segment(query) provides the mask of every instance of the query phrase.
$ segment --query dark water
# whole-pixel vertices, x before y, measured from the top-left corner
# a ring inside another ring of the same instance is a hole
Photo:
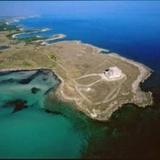
[[[63,150],[60,154],[65,153],[70,156],[78,157],[82,156],[92,158],[117,158],[121,159],[136,158],[142,158],[159,159],[160,157],[160,101],[160,44],[159,46],[160,38],[160,20],[159,22],[160,12],[156,10],[156,14],[151,14],[146,10],[143,15],[133,14],[124,14],[119,13],[117,16],[111,15],[106,15],[101,19],[58,19],[51,16],[47,16],[39,18],[32,18],[23,20],[19,23],[27,28],[51,28],[51,31],[37,34],[39,35],[48,36],[53,34],[62,33],[67,35],[67,40],[79,40],[96,45],[100,47],[109,49],[114,52],[117,52],[126,57],[136,60],[145,64],[152,68],[154,71],[152,75],[141,87],[145,90],[149,90],[153,92],[154,102],[153,106],[149,106],[145,109],[139,108],[131,104],[126,105],[114,113],[108,122],[103,123],[97,122],[93,122],[83,115],[79,114],[72,109],[66,110],[65,104],[57,101],[50,102],[46,105],[55,105],[55,111],[63,113],[62,119],[68,115],[75,115],[70,117],[71,126],[75,129],[73,134],[67,128],[62,131],[67,133],[67,135],[62,134],[61,139],[66,138],[69,142],[69,137],[73,136],[73,140],[77,145],[73,147],[81,151],[82,152],[72,151],[71,155],[69,151]],[[66,144],[63,140],[59,143],[53,144],[55,148],[60,148],[57,146],[62,145],[64,149]],[[77,139],[75,132],[79,132],[82,137]],[[69,143],[72,147],[72,137]],[[58,125],[52,130],[57,130]],[[68,122],[60,122],[61,123],[67,123],[68,126]],[[89,142],[86,146],[86,141]],[[56,155],[57,152],[53,153]]]

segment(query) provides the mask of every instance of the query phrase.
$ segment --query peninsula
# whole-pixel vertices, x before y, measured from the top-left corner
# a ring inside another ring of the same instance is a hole
[[[67,102],[74,104],[75,107],[93,119],[95,119],[103,121],[108,120],[112,113],[124,104],[129,103],[133,103],[141,107],[143,107],[152,104],[152,96],[151,92],[143,92],[138,85],[150,76],[152,70],[144,65],[129,59],[123,57],[115,53],[108,52],[108,51],[89,44],[82,43],[79,41],[64,41],[58,42],[48,45],[42,45],[35,43],[30,43],[20,42],[15,39],[13,39],[6,36],[10,33],[7,31],[0,31],[0,42],[2,45],[9,46],[6,50],[1,50],[0,57],[0,71],[25,69],[27,70],[44,68],[50,69],[57,75],[61,82],[55,92],[49,92],[48,98],[55,96],[61,100]]]

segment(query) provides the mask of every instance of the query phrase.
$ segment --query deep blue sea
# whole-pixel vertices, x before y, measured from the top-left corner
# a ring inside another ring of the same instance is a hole
[[[0,149],[0,156],[28,157],[57,157],[78,158],[82,156],[89,158],[98,157],[111,159],[116,158],[144,158],[148,157],[153,159],[159,157],[160,149],[160,108],[160,55],[160,13],[156,11],[156,14],[131,15],[118,13],[118,16],[110,15],[105,15],[101,18],[63,18],[58,18],[53,15],[22,19],[17,23],[27,29],[38,29],[49,28],[52,30],[35,34],[48,37],[50,36],[61,33],[67,36],[64,40],[80,40],[83,42],[92,44],[106,49],[145,64],[154,70],[152,75],[142,86],[144,90],[149,90],[153,92],[154,102],[153,106],[149,106],[144,109],[138,107],[130,104],[124,106],[119,111],[115,112],[108,122],[102,123],[90,120],[84,115],[73,110],[67,110],[66,107],[69,104],[64,104],[55,100],[52,104],[55,108],[56,113],[50,113],[48,117],[46,113],[30,108],[17,112],[16,115],[11,117],[11,124],[9,120],[5,120],[2,124],[3,131],[0,135],[2,135],[0,139],[3,143],[0,147],[4,147],[4,150]],[[13,149],[17,140],[20,140],[17,144],[17,149]],[[27,126],[28,122],[26,118],[30,117],[29,122],[32,126]],[[28,148],[26,150],[20,149],[19,151],[20,146]],[[27,97],[26,99],[29,101],[34,98]],[[30,131],[31,127],[33,130],[33,137]],[[17,138],[17,135],[19,130],[21,135]],[[56,114],[58,109],[62,114]],[[4,143],[9,141],[11,144],[8,145]],[[7,95],[11,96],[6,88]],[[23,138],[27,139],[21,144]],[[12,127],[8,130],[6,129],[12,125]],[[14,134],[10,136],[9,131]],[[23,87],[18,89],[23,91]],[[36,81],[38,86],[39,82],[40,81]],[[17,85],[13,86],[17,89]],[[9,150],[11,154],[7,154]],[[40,120],[40,123],[35,122]],[[2,90],[0,94],[3,94]]]
[[[128,57],[141,62],[156,70],[156,69],[160,68],[160,44],[159,46],[160,38],[160,20],[159,22],[160,13],[156,15],[137,16],[131,15],[124,15],[124,14],[117,16],[105,15],[105,18],[97,19],[67,19],[57,18],[50,16],[43,16],[38,18],[34,18],[26,19],[19,22],[27,28],[49,28],[52,30],[45,33],[39,34],[42,35],[47,36],[59,33],[65,34],[67,40],[81,40],[82,42],[89,43],[104,48],[110,49],[110,51],[116,52],[126,57]]]

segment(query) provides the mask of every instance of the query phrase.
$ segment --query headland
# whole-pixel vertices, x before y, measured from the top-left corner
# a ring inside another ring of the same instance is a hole
[[[151,92],[146,92],[142,91],[139,85],[142,82],[151,75],[152,70],[145,65],[123,57],[115,53],[108,52],[108,50],[102,49],[89,44],[82,43],[79,41],[63,41],[54,43],[50,45],[42,45],[35,43],[30,43],[20,42],[15,39],[13,39],[6,36],[10,33],[7,31],[2,31],[0,34],[0,42],[10,47],[8,49],[1,51],[0,58],[0,67],[1,71],[12,70],[28,70],[44,68],[53,70],[52,71],[57,75],[61,82],[59,86],[57,87],[56,92],[49,92],[48,98],[56,97],[60,100],[74,104],[75,107],[93,119],[104,121],[109,119],[112,113],[127,103],[134,103],[140,107],[144,107],[152,104],[152,96]],[[107,55],[103,53],[107,51]]]

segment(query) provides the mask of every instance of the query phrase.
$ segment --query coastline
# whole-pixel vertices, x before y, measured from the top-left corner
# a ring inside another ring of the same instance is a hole
[[[140,83],[144,83],[144,81],[150,77],[153,71],[152,69],[143,64],[139,62],[137,62],[131,59],[129,59],[125,57],[123,57],[116,53],[111,53],[108,55],[113,56],[114,56],[134,65],[138,68],[140,73],[139,75],[132,85],[132,92],[136,94],[134,98],[136,99],[139,95],[140,94],[142,93],[140,86]],[[153,104],[153,99],[151,98],[151,100],[152,100],[150,104],[149,105]],[[150,96],[150,97],[152,97],[152,92],[149,92]]]
[[[138,68],[141,74],[137,77],[137,81],[136,79],[133,85],[133,92],[137,92],[135,91],[140,81],[141,82],[143,83],[147,78],[149,78],[153,71],[152,69],[141,63],[133,60],[131,59],[129,59],[125,57],[123,57],[116,53],[109,53],[108,55],[117,57],[118,58],[131,64],[132,64]]]
[[[103,121],[105,121],[109,119],[113,112],[117,110],[125,104],[130,103],[134,103],[134,104],[139,105],[139,102],[136,103],[134,102],[139,100],[136,98],[140,96],[145,92],[141,91],[140,84],[141,83],[142,83],[151,75],[153,70],[143,64],[140,63],[130,59],[123,57],[118,54],[114,53],[111,53],[107,54],[107,55],[115,57],[124,61],[137,67],[140,73],[137,78],[132,85],[132,91],[135,95],[132,101],[133,102],[128,102],[130,101],[126,100],[126,103],[122,103],[119,105],[113,107],[109,107],[102,113],[98,113],[106,116],[98,117],[98,118],[94,115],[97,113],[92,113],[87,109],[89,108],[84,108],[79,101],[79,99],[72,97],[67,97],[63,92],[63,87],[65,82],[64,82],[63,78],[61,78],[59,74],[55,72],[61,81],[61,82],[57,88],[55,94],[58,98],[59,99],[66,102],[70,102],[74,104],[78,110],[82,111],[83,112],[88,116],[93,119]],[[100,48],[99,48],[90,44],[86,44],[81,42],[82,41],[73,41],[76,42],[78,44],[89,45],[87,46],[93,47],[98,50],[99,53],[104,50],[106,49]],[[141,107],[144,107],[153,103],[152,94],[150,91],[149,94],[151,100],[149,104],[145,104],[139,106]],[[60,43],[62,42],[58,42],[56,43]]]
[[[92,44],[84,43],[80,41],[74,40],[75,41],[70,41],[64,40],[66,41],[57,42],[52,44],[48,46],[41,46],[47,49],[49,49],[45,47],[54,47],[54,45],[64,44],[64,46],[66,46],[73,43],[77,48],[82,49],[87,48],[91,49],[92,52],[87,54],[90,56],[90,54],[94,55],[94,56],[98,54],[102,55],[102,57],[114,57],[121,61],[123,61],[136,67],[139,71],[139,73],[137,77],[132,85],[132,91],[134,95],[134,96],[131,101],[127,99],[124,101],[120,101],[117,105],[114,101],[110,103],[110,105],[106,107],[104,111],[96,110],[93,106],[92,110],[90,109],[82,103],[82,100],[87,100],[75,85],[74,88],[72,85],[71,89],[75,89],[75,95],[73,96],[67,96],[64,92],[64,87],[68,82],[65,81],[67,80],[63,78],[59,72],[61,70],[66,67],[58,63],[59,67],[59,71],[57,72],[56,68],[35,67],[13,68],[0,69],[0,72],[15,71],[19,71],[23,70],[25,71],[46,69],[51,71],[56,75],[60,82],[54,92],[50,91],[48,95],[49,97],[54,93],[54,94],[59,100],[70,103],[73,103],[77,110],[81,111],[82,112],[91,118],[97,120],[104,121],[108,120],[114,111],[115,111],[127,103],[133,103],[141,107],[144,107],[153,103],[152,97],[152,93],[150,91],[149,93],[150,103],[147,102],[147,104],[139,102],[137,101],[143,101],[143,98],[145,98],[145,93],[141,90],[139,85],[145,81],[151,74],[152,70],[148,67],[138,62],[136,62],[127,58],[123,57],[116,53],[112,53],[110,52],[106,54],[105,54],[100,51],[104,51],[108,52],[109,50],[97,47],[98,46],[93,46]],[[48,56],[49,60],[54,61],[51,63],[57,63],[49,57]],[[102,104],[103,106],[103,102],[101,102]],[[140,99],[138,98],[141,97]],[[91,105],[93,104],[88,104]]]
[[[72,103],[76,108],[77,109],[82,112],[88,116],[92,119],[103,121],[107,121],[113,113],[114,112],[124,105],[125,104],[122,104],[119,106],[112,108],[108,108],[102,113],[107,115],[107,119],[97,119],[92,112],[91,114],[90,112],[87,108],[85,109],[78,103],[76,98],[67,97],[63,92],[64,81],[62,77],[55,71],[51,69],[47,68],[43,68],[39,67],[40,68],[12,68],[0,69],[0,73],[10,72],[25,71],[45,70],[51,71],[56,78],[58,81],[59,79],[59,84],[57,85],[56,90],[55,89],[53,93],[52,89],[48,94],[48,97],[53,96],[52,94],[53,94],[60,100],[67,103]],[[144,68],[148,71],[146,76],[142,76],[141,79],[137,78],[137,81],[140,80],[139,82],[144,82],[151,74],[151,69],[142,64],[139,63],[117,55],[112,54],[111,56],[117,56],[119,59],[120,57],[124,60],[128,62],[131,62],[137,65],[142,65],[142,66],[147,68]],[[136,88],[138,91],[139,87],[140,87],[138,82],[136,82],[137,86]],[[150,91],[150,96],[152,96],[152,94]],[[154,102],[152,101],[150,105]],[[144,74],[143,70],[141,70],[143,73]],[[127,103],[128,102],[124,103],[127,104]],[[140,67],[139,69],[141,69]],[[145,107],[144,105],[143,107]]]

